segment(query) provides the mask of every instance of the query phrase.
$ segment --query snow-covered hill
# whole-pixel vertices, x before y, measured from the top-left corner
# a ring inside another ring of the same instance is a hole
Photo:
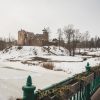
[[[61,47],[60,46],[60,50],[58,47],[54,46],[50,46],[49,49],[49,53],[48,51],[48,47],[44,46],[46,47],[31,46],[24,46],[20,47],[18,46],[14,46],[12,47],[7,49],[7,48],[0,52],[0,56],[1,54],[0,58],[3,59],[7,59],[18,60],[22,60],[27,59],[31,57],[34,57],[39,56],[37,57],[46,56],[54,56],[54,55],[58,56],[62,56],[63,54],[63,56],[67,55],[67,50]]]

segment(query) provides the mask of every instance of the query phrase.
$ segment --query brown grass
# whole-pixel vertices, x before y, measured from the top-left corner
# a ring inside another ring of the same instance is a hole
[[[20,50],[24,47],[21,46],[18,46],[17,49]]]
[[[46,68],[47,69],[53,70],[54,66],[55,65],[51,62],[43,62],[42,67]]]

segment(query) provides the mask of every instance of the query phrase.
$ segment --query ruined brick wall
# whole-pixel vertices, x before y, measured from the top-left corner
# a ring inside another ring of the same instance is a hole
[[[26,32],[23,30],[19,31],[18,32],[18,45],[25,45],[26,39],[25,41]]]
[[[27,32],[23,30],[19,31],[18,32],[18,45],[25,46],[23,45],[32,46],[40,46],[45,45],[48,41],[48,34],[46,30],[43,30],[43,34],[36,34],[35,36],[35,34],[31,32]]]

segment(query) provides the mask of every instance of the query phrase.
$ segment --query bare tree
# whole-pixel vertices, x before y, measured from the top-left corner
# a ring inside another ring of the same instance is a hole
[[[73,50],[73,57],[75,55],[75,51],[77,47],[77,45],[81,40],[80,41],[81,36],[81,32],[80,34],[79,29],[76,29],[73,34],[73,48],[72,46]]]
[[[47,31],[48,35],[48,44],[47,42],[48,49],[47,47],[48,50],[48,54],[50,51],[50,43],[49,45],[50,38],[50,34],[51,32],[50,27],[46,27],[45,30]]]
[[[74,34],[75,30],[73,29],[73,25],[68,25],[68,26],[64,28],[64,33],[66,37],[67,43],[67,47],[65,47],[69,50],[69,54],[71,57],[72,53],[72,41],[74,41]]]
[[[95,46],[94,46],[96,50],[98,47],[98,38],[99,37],[95,36],[94,41]]]
[[[58,41],[59,49],[60,49],[62,37],[62,31],[60,27],[57,31],[58,35]]]
[[[92,47],[92,51],[95,46],[95,42],[94,38],[91,38],[90,40],[90,44],[89,48],[91,49]]]
[[[87,30],[84,34],[84,38],[85,42],[84,40],[85,44],[85,49],[89,47],[89,46],[88,42],[89,44],[88,40],[89,42],[90,35],[88,31]]]

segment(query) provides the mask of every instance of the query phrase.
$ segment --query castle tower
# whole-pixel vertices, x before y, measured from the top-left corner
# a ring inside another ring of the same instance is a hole
[[[49,41],[49,37],[48,32],[45,28],[41,31],[43,31],[44,40],[48,42]]]
[[[21,31],[18,31],[18,45],[26,45],[27,39],[26,41],[27,35],[25,31],[21,29]]]

